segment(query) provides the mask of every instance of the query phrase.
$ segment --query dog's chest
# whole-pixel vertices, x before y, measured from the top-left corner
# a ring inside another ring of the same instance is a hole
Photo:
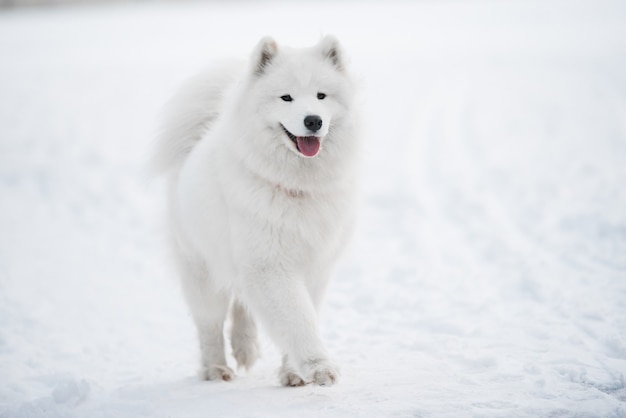
[[[302,239],[312,238],[329,239],[338,223],[340,224],[342,216],[340,208],[342,206],[340,196],[331,194],[315,195],[302,191],[282,188],[277,187],[273,192],[266,206],[268,216],[266,220],[277,227],[301,236]]]
[[[242,222],[235,220],[234,225],[245,225],[243,234],[254,248],[252,252],[264,251],[280,253],[294,259],[300,258],[299,255],[306,254],[308,258],[313,254],[322,255],[328,251],[336,251],[348,227],[350,207],[346,193],[326,193],[317,195],[297,190],[288,189],[278,186],[249,189],[249,193],[232,202],[237,208],[232,208]]]

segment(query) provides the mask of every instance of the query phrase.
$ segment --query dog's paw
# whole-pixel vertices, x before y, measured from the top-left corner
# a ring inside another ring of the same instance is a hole
[[[339,375],[338,371],[336,369],[328,368],[323,368],[314,372],[312,383],[322,386],[331,386],[336,383],[337,383]]]
[[[303,386],[306,384],[303,379],[294,372],[290,370],[281,370],[279,377],[280,377],[280,382],[282,386],[289,387],[296,387]]]
[[[260,356],[260,351],[257,339],[255,338],[240,338],[238,339],[233,339],[232,343],[233,349],[233,355],[236,360],[239,369],[244,368],[248,371]]]
[[[322,386],[330,386],[338,382],[339,374],[339,370],[330,360],[311,360],[306,362],[303,367],[307,377],[307,381],[314,384]]]
[[[200,372],[200,378],[203,380],[226,381],[230,381],[235,378],[235,374],[232,369],[225,365],[212,365],[207,367],[203,367]]]

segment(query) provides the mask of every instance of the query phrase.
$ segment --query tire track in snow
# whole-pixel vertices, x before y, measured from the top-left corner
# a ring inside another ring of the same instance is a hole
[[[526,171],[516,172],[520,164],[511,164],[508,172],[503,173],[490,163],[484,150],[494,138],[480,137],[475,125],[475,112],[487,110],[495,104],[485,102],[481,94],[487,83],[469,72],[462,76],[451,76],[432,86],[430,95],[424,97],[414,137],[420,138],[409,154],[421,156],[417,164],[407,164],[420,204],[424,208],[431,232],[436,230],[440,238],[430,255],[439,251],[455,253],[469,270],[466,280],[475,284],[477,288],[458,282],[463,279],[456,277],[456,285],[448,285],[446,290],[453,291],[462,289],[469,292],[462,297],[469,299],[484,297],[484,292],[491,293],[490,298],[507,297],[489,308],[496,314],[509,311],[511,326],[520,327],[518,338],[526,343],[529,349],[541,347],[555,353],[543,359],[539,358],[541,374],[552,373],[558,369],[577,376],[572,382],[593,386],[607,393],[623,386],[623,372],[612,370],[604,356],[610,350],[603,338],[619,325],[620,318],[593,320],[585,319],[586,312],[596,312],[600,306],[597,302],[608,295],[606,290],[589,284],[577,265],[565,263],[554,236],[540,236],[541,230],[533,224],[533,219],[520,217],[524,212],[510,204],[516,203],[515,192],[520,192],[520,177],[528,176]],[[595,271],[604,276],[611,267],[596,263],[584,253],[587,271]],[[584,359],[582,363],[572,363],[560,357],[565,354],[560,347],[575,340],[570,351],[572,358]],[[545,179],[549,187],[559,188],[558,176],[546,172]],[[598,327],[601,335],[584,336],[581,332],[588,326]],[[556,147],[567,149],[566,138],[558,137]],[[561,329],[560,334],[553,334],[555,325]],[[510,187],[507,197],[502,194],[505,187]],[[516,106],[529,107],[532,103],[520,103]],[[564,288],[565,283],[572,283],[572,289]],[[531,202],[542,199],[531,195]],[[530,189],[528,193],[541,193],[536,189]],[[510,308],[511,301],[517,308]],[[540,182],[543,174],[538,172]]]

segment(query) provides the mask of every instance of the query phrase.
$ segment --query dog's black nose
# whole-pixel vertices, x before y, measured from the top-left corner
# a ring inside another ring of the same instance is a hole
[[[304,118],[304,124],[306,128],[312,132],[317,132],[322,126],[323,122],[320,116],[314,115],[309,115]]]

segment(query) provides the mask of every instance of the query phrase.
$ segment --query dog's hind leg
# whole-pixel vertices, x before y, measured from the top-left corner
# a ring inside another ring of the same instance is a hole
[[[233,350],[233,355],[237,361],[239,368],[250,369],[259,356],[258,334],[256,324],[248,311],[239,301],[235,299],[232,308],[232,318],[231,343]]]

